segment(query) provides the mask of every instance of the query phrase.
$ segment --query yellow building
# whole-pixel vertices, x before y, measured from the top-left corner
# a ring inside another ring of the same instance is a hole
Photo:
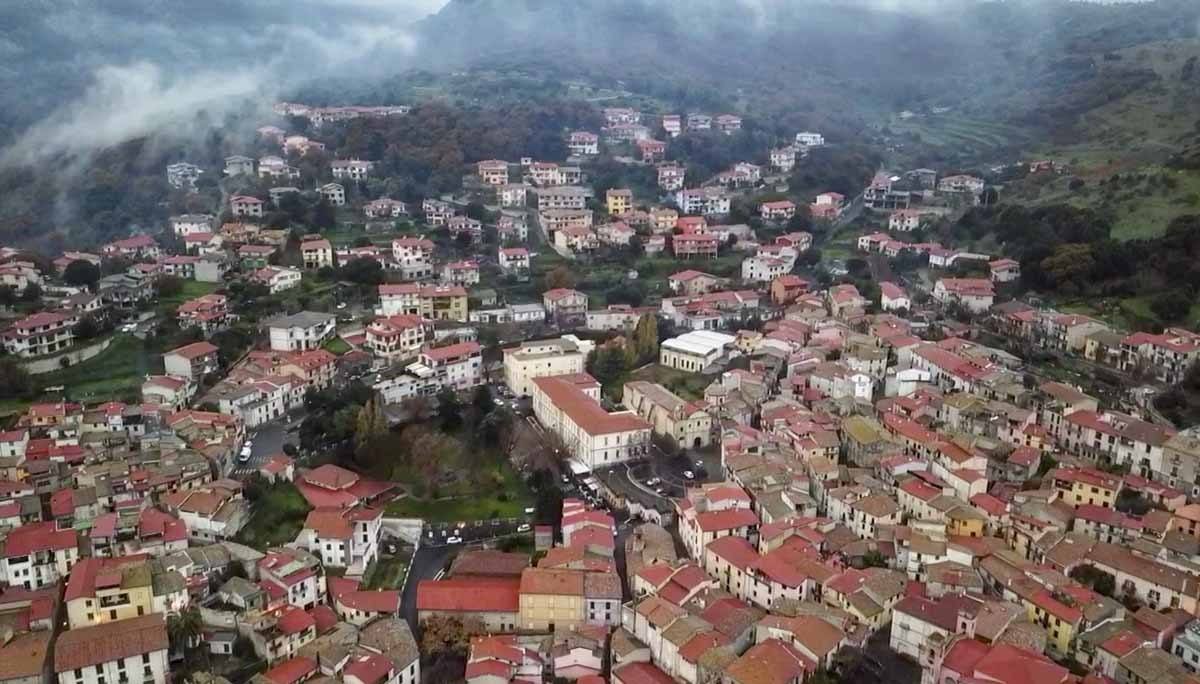
[[[526,568],[522,573],[520,587],[520,626],[522,630],[552,630],[564,628],[573,629],[585,621],[584,572],[571,570],[557,570],[538,568]]]
[[[986,518],[980,513],[969,506],[963,505],[950,509],[946,513],[947,534],[971,537],[985,537],[985,526]]]
[[[1082,610],[1074,604],[1074,600],[1064,595],[1055,595],[1040,586],[1035,592],[1027,596],[1022,596],[1022,603],[1026,609],[1027,617],[1044,628],[1047,635],[1047,646],[1052,654],[1062,657],[1071,653],[1072,644],[1083,620]]]
[[[606,202],[607,210],[610,215],[619,216],[630,212],[633,208],[633,195],[631,190],[627,189],[608,189],[606,196]]]
[[[1075,507],[1084,504],[1113,508],[1122,483],[1120,477],[1092,468],[1058,468],[1050,473],[1054,488],[1061,500]]]
[[[420,295],[421,315],[428,319],[439,320],[467,321],[469,312],[468,305],[468,298],[466,290],[460,286],[451,286],[445,287],[431,286],[422,288]]]
[[[67,585],[65,596],[69,628],[74,629],[107,623],[150,614],[154,612],[154,596],[151,566],[143,559],[134,560],[120,559],[91,558],[82,560],[73,567]]]

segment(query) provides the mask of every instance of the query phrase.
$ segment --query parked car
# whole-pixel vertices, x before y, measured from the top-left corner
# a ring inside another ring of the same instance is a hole
[[[689,471],[684,471],[683,475],[686,479],[691,480],[695,479],[695,475],[692,471],[688,470]]]
[[[529,524],[525,523],[518,526],[517,532],[521,533],[530,531],[531,527]]]
[[[462,538],[458,536],[451,536],[446,539],[446,543],[453,545],[462,543]]]

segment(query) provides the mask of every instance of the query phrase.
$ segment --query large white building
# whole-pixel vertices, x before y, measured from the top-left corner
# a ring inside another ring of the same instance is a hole
[[[348,509],[320,508],[310,512],[295,543],[320,558],[324,566],[346,568],[349,575],[361,575],[370,563],[377,558],[381,529],[382,511],[363,507]]]
[[[587,356],[596,347],[593,342],[580,339],[573,335],[565,335],[559,338],[524,342],[518,347],[503,350],[503,359],[505,382],[508,388],[518,397],[531,395],[533,391],[532,381],[536,378],[580,373],[584,373]]]
[[[169,645],[165,616],[157,613],[145,615],[94,626],[68,630],[59,635],[54,647],[54,669],[60,684],[163,684],[168,680],[169,669],[167,655]]]
[[[601,468],[647,455],[650,446],[651,425],[630,411],[609,413],[599,404],[601,385],[587,373],[536,378],[532,381],[532,401],[534,414],[545,429],[558,437],[571,458],[589,469]]]
[[[665,341],[660,345],[660,364],[678,370],[696,373],[700,373],[724,361],[729,350],[737,340],[733,335],[706,330],[695,330]]]
[[[652,424],[654,433],[671,437],[677,446],[687,448],[700,448],[711,443],[713,421],[704,402],[687,402],[662,385],[643,381],[634,381],[624,384],[622,403]]]
[[[460,390],[472,388],[483,383],[483,368],[480,344],[469,341],[428,349],[419,355],[417,362],[409,366],[407,370],[421,377],[436,379],[440,386]]]
[[[305,351],[319,348],[328,340],[334,336],[336,317],[331,314],[307,311],[303,311],[296,314],[274,318],[267,322],[271,350],[277,351]]]

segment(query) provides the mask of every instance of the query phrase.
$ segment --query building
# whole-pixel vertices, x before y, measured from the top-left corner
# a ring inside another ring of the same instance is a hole
[[[660,364],[678,370],[695,373],[714,372],[726,359],[736,340],[733,335],[706,330],[695,330],[665,341],[660,346]]]
[[[183,237],[191,234],[202,233],[211,233],[215,222],[215,217],[210,214],[185,214],[170,217],[169,222],[174,233],[178,236]]]
[[[1002,283],[1013,282],[1019,279],[1021,274],[1020,263],[1012,259],[1003,258],[989,262],[990,275],[993,282]]]
[[[599,137],[597,134],[585,131],[574,131],[569,134],[567,145],[568,149],[572,155],[585,156],[590,156],[599,154]]]
[[[887,281],[880,283],[880,288],[881,296],[880,301],[881,309],[886,312],[901,310],[906,311],[912,309],[912,304],[911,299],[903,288],[893,282]]]
[[[448,387],[455,390],[463,390],[475,387],[483,383],[482,353],[480,345],[472,340],[440,347],[428,348],[419,355],[417,363],[409,367],[410,372],[415,372],[419,377],[431,378],[442,387]]]
[[[920,227],[922,215],[921,211],[914,209],[899,209],[889,215],[888,229],[892,231],[903,232],[910,232]]]
[[[331,314],[307,311],[303,311],[296,314],[277,317],[269,320],[264,324],[268,329],[271,349],[275,351],[304,351],[318,349],[326,342],[334,337],[336,317]]]
[[[788,200],[780,200],[778,201],[764,202],[759,206],[761,218],[765,221],[787,221],[794,217],[796,212],[796,207],[794,203]]]
[[[267,287],[270,294],[275,294],[298,287],[302,281],[303,275],[301,271],[285,267],[268,266],[255,271],[250,275],[251,280]]]
[[[74,329],[79,320],[77,315],[54,312],[40,312],[21,319],[11,325],[3,334],[4,347],[8,353],[17,356],[27,358],[56,353],[70,348],[74,341]]]
[[[99,684],[114,683],[137,684],[166,684],[170,675],[167,654],[169,645],[165,617],[161,614],[150,614],[100,625],[68,630],[60,634],[55,644],[54,668],[59,684]]]
[[[214,345],[206,341],[199,341],[165,352],[163,356],[165,370],[168,375],[185,378],[196,383],[206,375],[215,372],[219,369],[219,349]]]
[[[301,243],[301,255],[304,268],[312,270],[334,266],[334,252],[331,243],[325,238],[306,240]]]
[[[714,259],[718,256],[720,241],[716,234],[703,232],[677,234],[671,237],[672,250],[676,258],[687,259],[698,257]]]
[[[522,247],[505,248],[501,247],[498,251],[498,263],[501,270],[507,273],[520,275],[528,273],[530,266],[530,256],[529,252],[526,248]]]
[[[420,623],[434,616],[456,617],[461,619],[476,618],[489,633],[509,633],[517,630],[520,618],[520,577],[498,576],[456,576],[445,579],[419,581],[417,588],[417,613]]]
[[[429,320],[469,321],[468,292],[460,285],[423,285],[412,283],[395,285],[386,284],[379,286],[381,305],[377,313],[384,316],[390,316],[399,314],[418,315]]]
[[[797,152],[796,147],[789,145],[771,149],[769,154],[770,164],[773,169],[781,173],[788,173],[795,167]]]
[[[261,218],[264,214],[264,202],[256,197],[241,195],[236,195],[230,198],[230,206],[233,216],[238,217],[257,217]]]
[[[319,194],[323,200],[334,206],[344,206],[346,202],[346,195],[344,186],[339,183],[332,182],[322,185],[319,189]]]
[[[631,190],[626,188],[613,188],[606,191],[606,207],[609,214],[617,216],[626,214],[633,210],[633,194]]]
[[[727,215],[730,210],[731,199],[729,193],[721,187],[710,186],[700,188],[679,190],[675,195],[676,204],[683,215]]]
[[[582,316],[586,314],[588,305],[588,296],[584,293],[576,290],[564,288],[554,288],[543,293],[543,303],[549,316],[558,317]]]
[[[659,188],[668,192],[673,192],[682,190],[686,175],[686,169],[674,162],[661,163],[657,167],[657,183]]]
[[[331,162],[331,172],[334,178],[341,180],[346,179],[356,181],[362,181],[369,177],[374,166],[374,162],[355,159],[349,160],[335,160]]]
[[[207,336],[226,327],[232,319],[228,306],[227,299],[224,295],[211,293],[185,302],[179,306],[176,317],[181,328],[196,326]]]
[[[574,374],[534,378],[531,395],[534,414],[545,429],[556,436],[572,459],[589,469],[599,468],[643,456],[649,452],[651,425],[629,411],[609,413],[599,404],[600,384],[587,374]]]
[[[520,628],[525,631],[565,629],[570,630],[581,626],[585,623],[584,582],[586,573],[582,571],[535,568],[526,568],[522,573],[520,583]]]
[[[533,391],[532,383],[535,378],[553,376],[579,374],[584,372],[588,355],[596,347],[593,342],[579,339],[572,334],[555,339],[522,342],[519,346],[502,350],[505,384],[514,395],[519,397],[530,396]]]
[[[942,278],[935,284],[932,295],[934,299],[944,304],[955,302],[960,304],[969,311],[976,314],[987,311],[993,305],[995,293],[992,282],[986,279],[974,278]]]
[[[382,510],[358,506],[349,509],[337,508],[317,508],[308,513],[303,527],[295,543],[321,559],[322,564],[327,567],[345,568],[348,575],[361,575],[369,564],[378,557],[378,553],[382,516]]]
[[[939,180],[937,187],[939,192],[962,193],[969,193],[974,195],[978,195],[982,194],[985,187],[985,183],[982,179],[968,175],[953,175],[944,177]]]
[[[415,356],[426,343],[431,340],[433,333],[432,325],[417,314],[398,314],[396,315],[377,318],[366,329],[364,346],[377,356],[387,359],[408,358]]]
[[[585,210],[587,199],[591,193],[588,189],[576,186],[540,187],[534,191],[537,201],[537,208],[539,212],[558,209],[577,210]]]
[[[795,144],[803,149],[814,147],[825,146],[825,140],[822,134],[814,132],[804,131],[796,134],[795,139]]]
[[[202,168],[196,165],[185,162],[179,162],[170,164],[166,167],[166,175],[168,184],[173,188],[180,189],[195,190],[196,183],[200,177],[204,172]]]
[[[622,404],[652,424],[654,434],[671,438],[679,448],[700,448],[712,443],[713,420],[704,401],[691,402],[685,401],[661,385],[643,381],[625,382],[622,400]]]

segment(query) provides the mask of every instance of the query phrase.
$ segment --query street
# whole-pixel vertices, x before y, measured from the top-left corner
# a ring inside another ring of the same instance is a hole
[[[416,598],[418,584],[422,580],[435,579],[440,572],[447,567],[449,562],[461,547],[437,546],[421,544],[412,559],[406,582],[403,589],[401,604],[401,610],[402,616],[415,631],[418,620]]]
[[[294,426],[298,426],[304,416],[298,414],[294,421],[275,421],[247,430],[248,439],[253,440],[250,459],[246,464],[235,461],[232,476],[237,477],[246,477],[257,471],[269,457],[283,453],[283,444],[290,442],[297,445],[298,437],[294,434],[287,431]]]

